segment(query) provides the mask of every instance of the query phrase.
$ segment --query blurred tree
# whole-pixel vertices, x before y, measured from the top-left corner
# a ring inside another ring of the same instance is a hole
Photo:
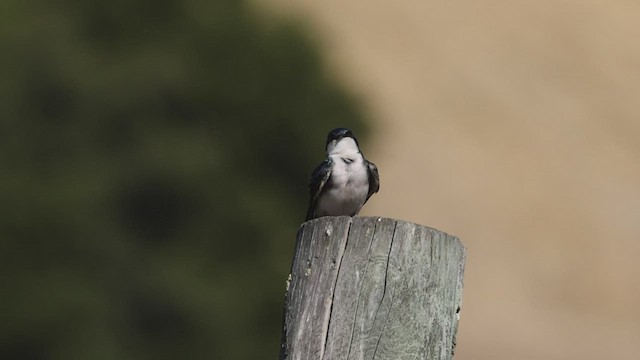
[[[304,218],[307,195],[306,183],[313,167],[323,156],[324,134],[334,126],[349,126],[362,133],[362,119],[358,108],[326,71],[315,47],[294,23],[262,18],[243,0],[72,1],[38,2],[6,0],[0,6],[0,105],[3,114],[0,123],[0,359],[238,359],[277,358],[279,344],[282,299],[297,227]]]

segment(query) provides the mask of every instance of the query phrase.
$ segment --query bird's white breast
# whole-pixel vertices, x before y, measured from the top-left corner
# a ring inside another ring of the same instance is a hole
[[[367,168],[362,155],[358,152],[349,154],[334,154],[330,155],[333,165],[330,182],[330,186],[326,190],[319,199],[318,216],[331,215],[354,215],[358,212],[366,200],[369,188]]]

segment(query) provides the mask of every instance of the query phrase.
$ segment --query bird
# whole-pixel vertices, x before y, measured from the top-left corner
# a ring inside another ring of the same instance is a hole
[[[314,169],[309,182],[310,197],[306,220],[324,216],[355,216],[372,195],[378,192],[380,187],[379,173],[376,165],[365,158],[360,149],[356,138],[350,129],[344,128],[335,128],[328,133],[326,141],[326,148],[327,158]]]

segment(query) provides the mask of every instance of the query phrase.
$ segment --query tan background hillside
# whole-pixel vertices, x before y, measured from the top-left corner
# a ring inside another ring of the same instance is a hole
[[[365,208],[364,215],[380,215],[418,222],[458,235],[469,249],[457,359],[639,359],[640,346],[640,1],[567,1],[432,1],[428,0],[368,1],[320,1],[258,0],[263,5],[277,12],[293,13],[309,20],[327,51],[332,67],[364,102],[376,124],[365,154],[380,166],[382,190]]]

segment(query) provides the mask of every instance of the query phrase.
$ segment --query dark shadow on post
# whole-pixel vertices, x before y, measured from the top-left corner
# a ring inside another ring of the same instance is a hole
[[[461,303],[465,250],[458,238],[424,226],[388,218],[340,216],[315,219],[304,223],[299,231],[290,277],[287,282],[280,359],[302,360],[345,359],[412,359],[441,360],[452,359]]]

